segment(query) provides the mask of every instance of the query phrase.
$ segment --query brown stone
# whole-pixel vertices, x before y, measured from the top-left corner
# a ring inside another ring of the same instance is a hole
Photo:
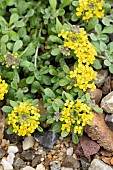
[[[51,160],[52,159],[46,158],[45,157],[44,165],[46,168],[49,167]]]
[[[105,150],[101,150],[100,153],[102,156],[111,157],[113,155],[112,152],[107,151]]]
[[[87,125],[84,129],[85,131],[92,140],[96,140],[98,144],[104,148],[104,149],[109,151],[113,151],[113,131],[110,130],[106,124],[104,118],[105,117],[104,114],[100,114],[94,113],[94,117],[92,121],[92,126]]]
[[[111,165],[113,165],[113,156],[110,161]]]
[[[80,164],[79,164],[78,160],[70,156],[65,156],[64,158],[63,156],[62,165],[63,166],[67,168],[79,168]]]
[[[93,90],[95,91],[88,90],[89,94],[90,94],[90,98],[95,101],[96,104],[99,104],[102,97],[102,90],[98,89]]]
[[[110,160],[111,162],[111,158],[102,156],[101,159],[103,162],[109,165],[111,164]]]
[[[96,142],[92,140],[88,137],[84,135],[84,137],[83,135],[80,139],[80,143],[83,150],[84,154],[85,157],[89,158],[90,156],[95,154],[99,151],[100,147]]]

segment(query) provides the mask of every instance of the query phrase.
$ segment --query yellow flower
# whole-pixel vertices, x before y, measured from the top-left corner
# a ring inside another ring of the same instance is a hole
[[[40,123],[39,120],[40,116],[39,109],[35,106],[31,104],[28,104],[24,102],[21,102],[18,107],[14,107],[11,113],[8,114],[8,124],[13,126],[13,132],[18,133],[19,136],[26,136],[24,135],[30,136],[32,132],[33,133]]]
[[[2,80],[0,75],[0,100],[3,100],[4,99],[4,95],[8,92],[7,87],[8,89],[8,84],[4,82],[6,81],[4,80]]]

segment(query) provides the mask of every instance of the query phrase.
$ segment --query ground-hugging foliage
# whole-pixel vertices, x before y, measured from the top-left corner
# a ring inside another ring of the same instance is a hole
[[[50,0],[46,1],[42,0],[1,0],[0,5],[0,85],[0,99],[2,103],[2,110],[6,117],[5,123],[10,125],[6,133],[11,133],[15,132],[19,135],[31,135],[36,130],[43,131],[42,127],[38,124],[43,121],[51,125],[51,129],[55,132],[61,132],[61,136],[66,137],[70,132],[72,135],[72,139],[74,143],[78,143],[78,139],[83,133],[83,128],[86,124],[91,125],[91,121],[93,117],[93,110],[102,114],[102,110],[98,107],[91,100],[87,90],[96,88],[94,82],[96,79],[97,71],[103,67],[108,68],[110,73],[113,74],[113,44],[112,40],[113,28],[113,5],[111,0],[67,0]],[[38,106],[40,100],[42,100],[47,111],[45,115],[41,115]]]

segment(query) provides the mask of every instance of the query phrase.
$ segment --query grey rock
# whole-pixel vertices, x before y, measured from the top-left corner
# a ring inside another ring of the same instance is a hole
[[[24,164],[24,162],[21,158],[17,157],[19,158],[16,158],[14,162],[14,166],[15,170],[20,170],[20,168],[22,168]]]
[[[99,104],[102,97],[102,90],[98,89],[96,89],[92,91],[88,89],[87,92],[89,92],[90,96],[91,99],[95,101],[96,104]]]
[[[73,170],[73,168],[70,168],[62,167],[61,170]]]
[[[3,149],[0,149],[0,159],[3,158],[6,153],[7,152]]]
[[[35,169],[29,166],[27,166],[22,169],[24,170],[35,170]]]
[[[101,106],[104,111],[108,113],[113,113],[113,91],[107,95],[103,98],[101,102]]]
[[[37,166],[37,165],[41,163],[41,157],[42,156],[38,155],[32,160],[32,166],[33,168]]]
[[[33,147],[35,142],[35,140],[33,136],[28,136],[30,137],[26,137],[23,142],[23,150],[28,150],[28,149]]]
[[[82,168],[82,170],[88,170],[88,169],[90,165],[90,164],[86,158],[85,157],[81,157],[80,160]]]
[[[97,75],[97,79],[99,79],[95,81],[95,85],[96,84],[98,88],[102,86],[104,83],[108,75],[108,70],[99,70]]]
[[[105,117],[105,121],[110,129],[113,130],[113,114],[109,115],[111,114],[107,114]]]
[[[41,132],[37,132],[34,134],[35,140],[45,147],[49,149],[53,147],[53,146],[56,142],[58,139],[59,135],[58,134],[53,132],[50,130],[46,131],[48,130]]]
[[[102,161],[98,159],[94,159],[91,163],[91,164],[88,170],[113,170],[113,168],[106,164]]]
[[[50,162],[50,169],[53,170],[60,170],[61,169],[61,165],[59,161],[54,161]]]
[[[43,164],[39,164],[38,166],[37,164],[36,170],[45,170],[45,168]]]
[[[79,168],[80,166],[80,165],[79,161],[71,156],[65,156],[62,161],[62,166],[68,168]]]
[[[31,161],[33,158],[32,152],[30,151],[23,151],[21,154],[21,158],[24,160]]]
[[[72,156],[73,152],[73,147],[69,147],[68,149],[67,147],[67,155]]]

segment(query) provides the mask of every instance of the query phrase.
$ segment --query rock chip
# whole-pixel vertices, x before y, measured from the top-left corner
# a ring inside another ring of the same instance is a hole
[[[19,158],[16,158],[14,162],[14,166],[15,170],[20,170],[20,168],[22,168],[24,164],[24,162],[21,158],[17,157]]]
[[[9,146],[8,149],[8,153],[14,153],[14,154],[18,152],[19,151],[17,147],[18,146]]]
[[[90,98],[95,101],[96,104],[99,104],[102,97],[102,90],[98,89],[93,90],[95,91],[88,90],[89,94],[90,94]]]
[[[70,168],[79,168],[80,166],[80,165],[79,161],[71,156],[65,156],[64,158],[63,156],[62,165],[63,167]]]
[[[4,159],[2,159],[1,163],[2,165],[4,170],[13,170],[13,166],[7,161]]]
[[[82,168],[82,170],[88,170],[88,169],[90,165],[89,161],[84,157],[81,157],[80,160]]]
[[[15,156],[14,153],[9,153],[9,155],[7,156],[7,160],[12,166],[14,161]]]
[[[98,71],[97,78],[98,80],[95,81],[95,85],[96,84],[98,88],[102,86],[104,83],[108,75],[108,70],[102,70],[102,69]]]
[[[53,161],[51,162],[50,163],[50,170],[60,170],[61,169],[61,165],[59,161]]]
[[[113,151],[113,133],[106,124],[104,118],[104,114],[100,114],[94,113],[94,117],[92,121],[92,126],[87,126],[89,125],[85,126],[84,131],[85,129],[85,131],[92,140],[96,140],[99,145],[102,146],[103,146],[104,149],[109,151]]]
[[[83,135],[80,139],[80,143],[83,150],[84,154],[85,157],[89,158],[90,156],[95,154],[99,151],[100,147],[96,142],[92,140],[88,137],[84,135],[84,137]]]
[[[73,147],[69,147],[68,149],[67,147],[67,155],[72,156],[73,152]]]
[[[45,170],[45,168],[43,164],[39,164],[38,166],[37,164],[36,170]]]
[[[103,98],[101,102],[101,106],[105,112],[109,113],[113,113],[113,91],[107,95]]]
[[[3,158],[6,153],[7,152],[3,149],[0,149],[0,159]]]
[[[41,162],[41,157],[42,156],[38,155],[32,160],[32,166],[33,168],[37,166],[37,164],[40,164]]]
[[[24,170],[36,170],[30,166],[27,166],[22,169]]]
[[[91,163],[91,164],[88,170],[113,170],[113,168],[112,168],[106,164],[102,161],[98,159],[94,159]]]
[[[26,161],[27,159],[27,161],[31,161],[33,159],[33,155],[31,151],[23,151],[21,154],[21,158]]]
[[[113,114],[107,114],[105,117],[105,121],[110,129],[113,131]]]
[[[33,147],[35,142],[35,140],[33,136],[28,136],[30,137],[26,137],[23,142],[23,150],[28,150],[28,149]]]
[[[61,170],[73,170],[73,168],[70,168],[62,167]]]

